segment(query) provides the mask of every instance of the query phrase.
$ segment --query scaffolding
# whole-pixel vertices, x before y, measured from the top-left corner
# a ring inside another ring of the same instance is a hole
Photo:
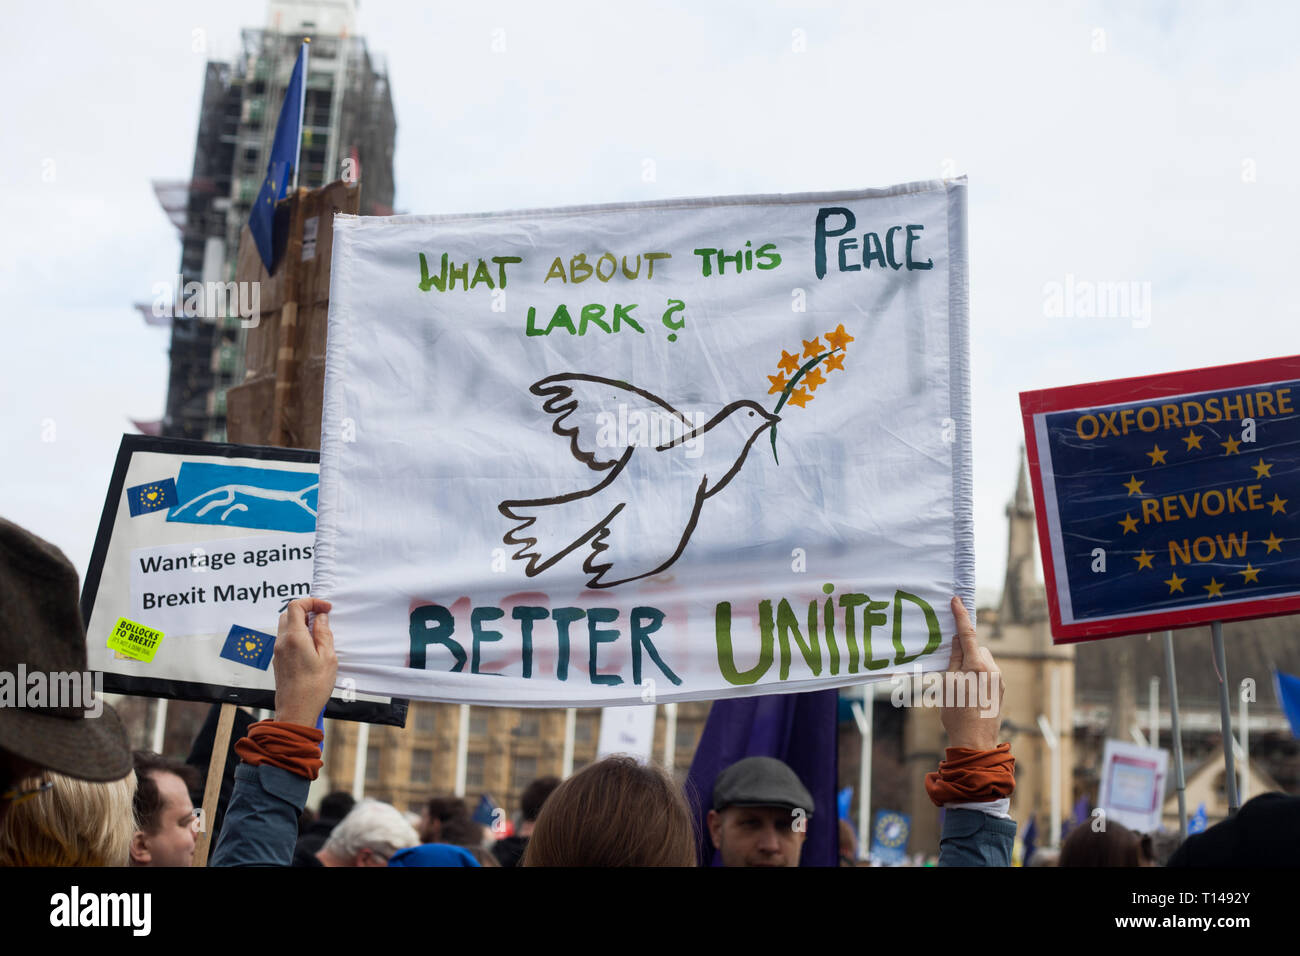
[[[233,63],[208,63],[182,238],[181,281],[232,281],[241,232],[264,179],[279,113],[301,43],[311,39],[298,186],[312,190],[340,178],[363,182],[361,215],[391,215],[394,194],[393,157],[396,124],[385,63],[370,54],[361,37],[317,35],[305,26],[298,30],[246,29],[241,32],[241,48]],[[173,319],[170,380],[164,429],[169,436],[225,441],[225,392],[244,379],[245,332],[238,316]]]

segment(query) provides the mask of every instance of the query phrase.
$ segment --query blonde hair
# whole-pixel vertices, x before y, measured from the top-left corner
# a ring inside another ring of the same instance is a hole
[[[82,781],[51,772],[46,775],[53,784],[52,788],[11,807],[0,823],[0,866],[128,866],[129,846],[136,827],[132,808],[137,776],[133,770],[120,780],[105,783]],[[17,787],[27,789],[38,786],[42,778],[22,780]]]

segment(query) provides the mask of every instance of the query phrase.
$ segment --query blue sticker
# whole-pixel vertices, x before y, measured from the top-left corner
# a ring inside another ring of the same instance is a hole
[[[177,505],[177,491],[174,479],[170,478],[164,480],[135,486],[128,488],[126,494],[130,515],[134,517],[154,512]]]
[[[272,659],[275,636],[247,628],[236,626],[231,628],[220,654],[223,658],[267,671]]]
[[[228,526],[287,532],[313,532],[315,528],[319,479],[318,474],[252,467],[190,462],[181,465],[177,483],[178,504],[169,511],[167,521]]]

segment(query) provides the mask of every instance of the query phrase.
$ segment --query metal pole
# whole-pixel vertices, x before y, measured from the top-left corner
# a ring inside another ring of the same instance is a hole
[[[1051,770],[1052,774],[1051,795],[1052,823],[1052,837],[1049,845],[1054,849],[1059,848],[1061,840],[1062,808],[1061,773],[1062,757],[1060,743],[1060,736],[1063,730],[1061,715],[1061,674],[1059,668],[1053,667],[1051,675],[1051,717],[1054,733],[1054,743],[1052,750]]]
[[[152,731],[151,750],[155,753],[162,754],[164,745],[165,729],[168,706],[168,699],[159,697],[155,702],[154,719]]]
[[[1242,754],[1242,763],[1239,798],[1243,804],[1250,799],[1249,790],[1249,762],[1248,739],[1249,735],[1248,726],[1248,705],[1245,695],[1240,695],[1240,712],[1239,716],[1240,730],[1240,739]]]
[[[1037,724],[1044,742],[1050,753],[1049,764],[1051,776],[1050,799],[1050,816],[1054,818],[1059,814],[1059,740],[1051,721],[1046,714],[1040,713],[1037,718]],[[1051,849],[1056,848],[1060,822],[1059,818],[1054,826],[1049,821],[1047,847]],[[1053,690],[1056,683],[1053,679]],[[1049,709],[1055,708],[1049,705]]]
[[[663,766],[665,771],[670,775],[674,772],[676,742],[677,704],[673,702],[664,705],[665,719],[665,732]]]
[[[305,98],[308,81],[308,67],[310,39],[305,37],[300,47],[303,67],[301,78],[298,111],[299,118],[293,166],[291,194],[296,194],[298,186],[301,161],[302,137],[305,121]],[[325,179],[326,183],[332,181],[327,168]],[[336,99],[342,99],[336,89],[333,94]],[[330,139],[334,139],[333,132]]]
[[[870,826],[873,720],[873,692],[871,684],[863,684],[862,689],[862,702],[853,702],[853,713],[861,735],[860,752],[859,800],[858,823],[858,857],[861,862],[869,860],[871,839]]]
[[[470,715],[470,705],[462,704],[459,708],[459,716],[456,775],[454,794],[458,797],[464,797],[466,791],[468,746]]]
[[[354,769],[351,792],[354,800],[360,801],[364,796],[364,792],[368,759],[368,744],[370,723],[362,722],[357,725],[358,733],[354,763]]]
[[[1214,660],[1219,682],[1219,690],[1221,729],[1225,762],[1227,794],[1230,815],[1235,815],[1239,807],[1234,755],[1225,656],[1221,621],[1213,621],[1212,626],[1212,641]]]
[[[1164,638],[1167,676],[1170,696],[1172,747],[1174,752],[1179,818],[1180,839],[1185,840],[1187,836],[1187,816],[1183,753],[1176,684],[1172,632],[1167,630]]]
[[[562,763],[562,779],[566,779],[573,774],[576,724],[576,708],[567,708],[565,716],[565,732]]]
[[[1159,697],[1159,678],[1152,676],[1149,683],[1149,697],[1148,720],[1150,731],[1149,735],[1150,747],[1159,749],[1158,703]]]

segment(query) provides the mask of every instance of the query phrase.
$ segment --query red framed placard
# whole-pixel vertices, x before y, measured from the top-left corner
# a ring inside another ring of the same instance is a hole
[[[1020,393],[1021,407],[1053,640],[1055,644],[1300,612],[1300,355]]]

